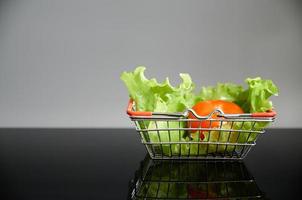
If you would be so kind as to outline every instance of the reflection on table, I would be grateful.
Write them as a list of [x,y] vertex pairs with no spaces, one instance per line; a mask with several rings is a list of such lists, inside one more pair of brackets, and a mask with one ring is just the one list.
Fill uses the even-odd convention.
[[243,162],[237,161],[216,161],[212,160],[202,161],[187,160],[189,161],[171,160],[153,160],[147,155],[141,163],[140,168],[135,173],[135,177],[130,181],[129,188],[129,199],[264,199],[264,195],[260,190],[251,174],[248,171]]

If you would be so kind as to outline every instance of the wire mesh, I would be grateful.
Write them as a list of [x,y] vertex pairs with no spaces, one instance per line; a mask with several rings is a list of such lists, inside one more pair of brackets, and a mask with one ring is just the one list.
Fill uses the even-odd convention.
[[[240,159],[244,158],[255,144],[258,137],[265,132],[264,131],[263,127],[274,120],[271,118],[233,118],[229,119],[225,118],[191,119],[180,117],[131,117],[141,138],[142,143],[144,144],[151,158],[156,159]],[[191,125],[196,122],[200,125],[196,126]],[[204,127],[203,123],[207,123],[207,127]]]

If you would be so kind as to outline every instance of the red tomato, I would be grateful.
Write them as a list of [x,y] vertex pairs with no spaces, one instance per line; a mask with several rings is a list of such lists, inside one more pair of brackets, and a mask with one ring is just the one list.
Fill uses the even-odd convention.
[[[221,110],[226,114],[239,114],[244,113],[242,109],[236,104],[232,102],[221,100],[210,100],[206,101],[203,101],[199,102],[191,108],[200,116],[206,116],[208,115],[216,109],[220,109]],[[188,127],[193,128],[218,128],[221,122],[217,121],[203,120],[202,122],[198,121],[190,122],[188,123]],[[190,112],[188,118],[191,119],[196,119],[196,117],[191,113]],[[204,134],[203,136],[202,131],[200,131],[200,137],[203,141],[204,138]],[[211,116],[213,117],[212,118],[216,119],[220,118],[215,114]],[[191,132],[195,132],[197,131],[193,131]]]

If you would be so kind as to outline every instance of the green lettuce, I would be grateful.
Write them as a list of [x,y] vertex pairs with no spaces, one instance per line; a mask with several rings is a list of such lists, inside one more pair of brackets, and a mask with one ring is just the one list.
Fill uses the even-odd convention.
[[[229,83],[219,83],[215,86],[202,87],[197,94],[194,92],[195,86],[189,74],[180,73],[181,83],[177,86],[172,86],[167,77],[162,83],[158,83],[156,79],[147,79],[144,74],[146,68],[142,66],[138,66],[133,72],[122,72],[121,79],[125,84],[131,97],[135,102],[136,110],[141,111],[164,112],[182,112],[192,107],[199,101],[220,99],[233,102],[240,106],[246,113],[260,112],[264,112],[273,108],[273,103],[268,99],[273,95],[278,95],[278,87],[270,80],[264,80],[259,77],[246,79],[247,88],[245,89],[240,85]],[[181,128],[187,128],[186,122],[149,120],[137,122],[144,142],[151,142],[155,143],[160,142],[184,142],[183,144],[161,144],[148,146],[149,150],[156,154],[168,156],[177,156],[181,155],[190,156],[204,155],[209,153],[222,152],[232,152],[240,150],[240,146],[229,145],[227,148],[226,145],[186,144],[189,141],[200,142],[198,134],[191,134],[183,130],[175,130]],[[203,141],[214,142],[237,142],[241,143],[254,141],[257,137],[257,133],[241,132],[243,133],[224,131],[214,131],[209,132],[207,131],[203,132],[205,137]],[[236,122],[232,124],[228,123],[222,125],[222,128],[227,129],[257,130],[261,130],[270,124],[266,122],[259,122],[255,123],[251,122]],[[173,129],[171,130],[162,130],[158,131],[159,127],[161,129]]]
[[230,83],[219,83],[215,86],[213,86],[203,87],[197,96],[198,101],[213,100],[218,99],[220,100],[231,101],[233,102],[237,100],[244,90],[242,86]]
[[235,103],[236,103],[243,108],[242,109],[246,112],[251,112],[249,113],[258,112],[264,112],[273,108],[273,103],[268,99],[273,95],[277,96],[278,94],[278,89],[276,85],[271,81],[273,80],[264,80],[259,77],[255,78],[248,78],[244,81],[248,84],[248,89],[241,92],[237,99],[235,99]]
[[137,110],[142,111],[180,112],[185,110],[186,108],[190,108],[195,102],[195,96],[193,92],[195,86],[189,74],[180,74],[182,82],[180,83],[178,87],[173,87],[167,77],[163,83],[159,83],[154,79],[147,79],[144,74],[146,68],[142,66],[138,66],[133,72],[122,72],[121,78],[124,82],[127,88],[131,98],[135,101]]

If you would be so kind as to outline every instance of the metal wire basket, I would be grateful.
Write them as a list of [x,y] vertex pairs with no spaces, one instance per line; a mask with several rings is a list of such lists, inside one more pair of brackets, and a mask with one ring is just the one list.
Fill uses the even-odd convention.
[[185,161],[175,160],[151,160],[148,155],[141,163],[140,168],[136,171],[134,179],[130,181],[129,186],[128,199],[138,200],[141,199],[265,199],[265,196],[256,183],[255,180],[246,167],[243,162],[239,161],[205,160],[189,160]]
[[[220,109],[215,110],[207,116],[199,116],[191,108],[182,113],[172,113],[144,112],[135,110],[135,102],[130,98],[127,109],[127,114],[134,123],[143,143],[152,159],[243,159],[248,153],[252,147],[256,145],[256,141],[261,134],[265,132],[263,127],[274,121],[276,114],[274,110],[260,113],[226,114]],[[201,126],[205,121],[209,125],[206,127]],[[195,116],[195,118],[188,118],[189,114]],[[198,124],[198,126],[192,126],[193,123]]]

